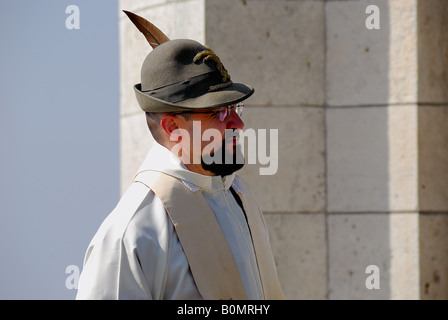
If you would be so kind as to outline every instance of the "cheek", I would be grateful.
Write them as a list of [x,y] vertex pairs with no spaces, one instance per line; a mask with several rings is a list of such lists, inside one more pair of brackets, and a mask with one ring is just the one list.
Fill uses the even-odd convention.
[[203,127],[202,135],[201,140],[201,148],[202,152],[209,155],[212,151],[221,149],[223,141],[225,137],[225,129],[221,126],[216,125],[212,126]]
[[225,138],[225,132],[226,128],[225,123],[221,122],[217,120],[212,120],[214,121],[203,121],[201,125],[202,137],[207,137],[207,138],[211,136],[214,137],[219,137],[221,141]]
[[211,144],[215,147],[212,148],[218,148],[222,146],[222,142],[225,138],[226,124],[216,119],[210,119],[204,120],[200,121],[195,121],[188,130],[191,134],[191,145],[196,147],[201,146],[201,151],[208,146],[207,150],[212,147]]
[[212,148],[216,150],[217,149],[221,148],[223,141],[225,137],[225,132],[217,129],[215,128],[211,128],[204,130],[201,139],[201,145],[202,149],[208,147],[208,149]]

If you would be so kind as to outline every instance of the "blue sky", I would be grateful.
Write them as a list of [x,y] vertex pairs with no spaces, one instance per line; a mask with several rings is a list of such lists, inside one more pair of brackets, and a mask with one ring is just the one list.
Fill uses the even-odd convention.
[[[101,222],[119,201],[119,66],[118,43],[118,5],[116,0],[75,1],[49,0],[1,0],[0,5],[0,39],[1,43],[0,76],[0,174],[0,250],[1,254],[0,279],[0,299],[73,299],[77,291],[67,289],[65,283],[68,276],[65,272],[67,265],[81,266],[87,245]],[[69,15],[65,12],[68,5],[78,5],[80,12],[80,29],[67,30],[65,22]]]

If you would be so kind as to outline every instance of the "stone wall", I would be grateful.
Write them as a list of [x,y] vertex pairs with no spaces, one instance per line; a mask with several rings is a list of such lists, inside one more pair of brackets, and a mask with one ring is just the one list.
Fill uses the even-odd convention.
[[[130,10],[150,20],[172,38],[190,38],[209,45],[220,57],[233,79],[254,85],[256,94],[247,100],[243,119],[247,128],[278,129],[279,168],[275,175],[259,176],[259,165],[247,165],[242,172],[264,211],[282,285],[288,299],[401,299],[448,298],[448,112],[448,24],[448,3],[444,0],[351,1],[297,0],[178,0],[120,0],[120,9]],[[151,49],[140,33],[120,10],[121,130],[121,171],[122,191],[126,189],[151,144],[144,117],[136,101],[132,86],[140,81],[140,66]],[[366,6],[376,4],[380,11],[380,29],[366,29]],[[366,267],[375,264],[380,272],[380,289],[366,289]]]

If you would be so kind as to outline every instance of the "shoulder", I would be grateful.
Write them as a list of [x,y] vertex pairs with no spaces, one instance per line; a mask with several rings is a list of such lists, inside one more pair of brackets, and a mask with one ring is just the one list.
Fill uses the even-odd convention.
[[115,208],[104,221],[99,228],[91,243],[92,247],[101,243],[107,243],[111,246],[115,247],[124,245],[131,249],[136,248],[144,242],[157,241],[159,235],[164,233],[169,226],[166,212],[162,203],[152,191],[150,188],[141,183],[133,182],[123,195]]
[[168,254],[164,250],[171,242],[173,231],[162,203],[148,187],[140,183],[133,183],[123,195],[115,208],[104,221],[91,241],[84,258],[84,266],[80,277],[78,293],[80,298],[121,298],[125,297],[135,299],[161,296],[163,286],[159,282],[164,279],[165,269],[168,259]]

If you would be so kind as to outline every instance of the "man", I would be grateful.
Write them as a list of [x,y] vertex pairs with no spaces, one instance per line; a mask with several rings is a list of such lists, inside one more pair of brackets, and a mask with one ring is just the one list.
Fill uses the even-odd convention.
[[211,49],[193,40],[170,40],[156,47],[144,61],[141,74],[142,82],[134,87],[137,99],[146,116],[149,129],[155,141],[132,183],[114,210],[104,221],[88,247],[78,287],[77,299],[282,299],[283,297],[278,281],[274,262],[262,213],[236,172],[243,166],[238,138],[233,133],[241,131],[244,126],[241,116],[243,106],[241,102],[251,96],[254,90],[245,84],[233,83],[220,60]]

